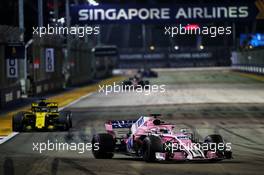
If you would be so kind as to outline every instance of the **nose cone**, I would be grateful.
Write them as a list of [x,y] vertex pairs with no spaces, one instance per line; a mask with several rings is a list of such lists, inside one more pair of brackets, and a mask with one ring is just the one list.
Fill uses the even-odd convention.
[[41,129],[45,127],[45,119],[46,113],[44,112],[38,112],[34,115],[36,115],[36,122],[35,127],[39,129]]

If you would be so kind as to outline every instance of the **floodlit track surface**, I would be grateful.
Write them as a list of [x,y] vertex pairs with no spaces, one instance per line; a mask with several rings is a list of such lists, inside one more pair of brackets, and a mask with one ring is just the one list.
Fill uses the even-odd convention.
[[[207,73],[190,71],[186,72],[160,72],[161,76],[157,79],[149,80],[153,83],[168,85],[169,93],[183,96],[187,99],[193,99],[199,93],[204,94],[211,88],[210,97],[211,101],[207,102],[205,101],[208,97],[194,103],[187,101],[180,103],[169,97],[168,94],[164,96],[160,95],[162,103],[157,98],[149,102],[150,97],[142,97],[140,100],[138,94],[133,93],[113,94],[106,96],[97,93],[68,108],[73,111],[73,129],[69,132],[52,132],[22,133],[0,146],[0,174],[93,174],[138,174],[142,175],[155,174],[221,174],[263,174],[264,169],[263,165],[264,157],[264,110],[263,95],[264,84],[260,82],[241,77],[236,74],[218,70]],[[71,143],[90,142],[91,136],[96,133],[104,132],[104,121],[111,119],[136,119],[138,116],[151,113],[160,113],[164,115],[164,119],[176,124],[177,128],[189,128],[199,133],[198,137],[202,140],[206,135],[213,133],[220,133],[227,141],[232,143],[233,159],[215,163],[203,162],[184,162],[146,163],[142,160],[131,157],[116,154],[112,160],[94,159],[91,152],[87,151],[82,154],[72,151],[48,151],[41,153],[32,150],[33,143],[50,141],[55,142],[64,142]],[[235,99],[239,99],[246,96],[250,97],[254,92],[258,93],[258,98],[251,98],[251,101],[232,101]],[[223,89],[231,94],[225,95],[218,92]],[[122,103],[127,97],[131,103],[126,104]],[[103,101],[104,105],[100,105],[99,101]],[[146,107],[142,104],[148,104]],[[189,93],[186,93],[186,88]]]

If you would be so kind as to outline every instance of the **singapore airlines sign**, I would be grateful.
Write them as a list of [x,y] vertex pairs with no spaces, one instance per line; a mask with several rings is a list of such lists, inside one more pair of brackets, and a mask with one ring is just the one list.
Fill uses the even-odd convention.
[[[71,16],[72,24],[82,24],[105,23],[151,23],[155,22],[162,23],[173,23],[180,22],[197,21],[204,22],[212,20],[216,21],[219,20],[235,21],[244,20],[253,20],[260,16],[263,12],[259,5],[253,3],[249,4],[243,4],[239,4],[217,5],[212,4],[208,5],[174,5],[176,4],[169,5],[157,6],[131,5],[106,5],[92,6],[80,5],[71,7]],[[259,0],[255,2],[262,3],[262,0]]]

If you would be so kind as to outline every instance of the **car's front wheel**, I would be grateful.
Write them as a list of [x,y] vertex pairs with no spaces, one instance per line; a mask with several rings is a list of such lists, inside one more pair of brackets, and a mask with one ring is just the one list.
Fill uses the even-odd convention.
[[147,162],[152,162],[156,160],[156,152],[163,152],[163,146],[162,141],[160,137],[151,135],[151,136],[146,137],[143,141],[143,148],[142,146],[143,152],[143,159]]
[[98,134],[93,136],[92,143],[92,152],[95,158],[98,159],[111,159],[114,155],[114,151],[115,143],[113,138],[112,135],[104,133],[102,134]]
[[213,151],[217,153],[218,157],[219,158],[211,159],[214,161],[218,161],[223,159],[224,158],[228,159],[232,158],[232,152],[230,150],[226,150],[226,146],[224,140],[222,136],[217,134],[213,134],[205,137],[204,142],[204,143],[208,144],[208,146],[209,150],[206,150],[205,153],[206,155],[208,151]]

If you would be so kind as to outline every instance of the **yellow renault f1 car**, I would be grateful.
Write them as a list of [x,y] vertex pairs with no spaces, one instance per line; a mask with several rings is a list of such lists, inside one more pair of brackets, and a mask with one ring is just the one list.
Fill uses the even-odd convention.
[[60,130],[65,131],[69,130],[72,126],[72,118],[71,120],[72,113],[69,111],[61,111],[59,112],[58,108],[58,104],[54,102],[48,102],[45,100],[41,100],[40,102],[31,104],[31,110],[29,111],[24,112],[20,112],[14,115],[12,121],[13,131],[20,132],[24,131],[37,130]]

